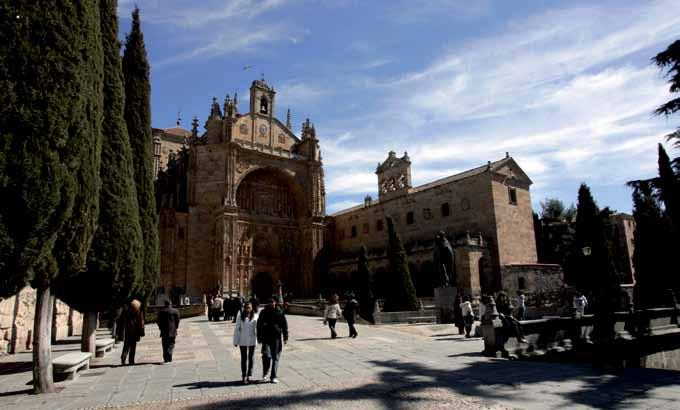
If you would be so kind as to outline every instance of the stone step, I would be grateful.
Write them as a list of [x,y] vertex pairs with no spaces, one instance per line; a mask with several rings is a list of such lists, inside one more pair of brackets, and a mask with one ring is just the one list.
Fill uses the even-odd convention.
[[412,324],[413,323],[436,323],[436,316],[422,316],[418,317],[411,317],[407,319],[407,322]]

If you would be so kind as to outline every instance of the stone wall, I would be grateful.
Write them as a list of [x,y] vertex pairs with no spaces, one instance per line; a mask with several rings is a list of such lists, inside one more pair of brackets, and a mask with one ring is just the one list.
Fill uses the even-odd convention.
[[554,264],[509,264],[501,267],[502,289],[512,296],[520,289],[526,293],[541,293],[558,291],[564,287],[564,274],[560,265]]
[[[25,287],[16,295],[0,301],[0,353],[17,353],[32,350],[36,291],[29,287]],[[66,304],[56,299],[53,314],[52,336],[53,341],[62,339],[68,336],[80,333],[82,326],[82,314],[72,309]]]

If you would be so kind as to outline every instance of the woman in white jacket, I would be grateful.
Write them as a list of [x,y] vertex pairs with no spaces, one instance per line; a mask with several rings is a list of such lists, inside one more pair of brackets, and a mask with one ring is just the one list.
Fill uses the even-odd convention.
[[329,303],[326,307],[324,314],[324,325],[328,324],[331,331],[331,338],[334,339],[338,336],[335,330],[335,326],[338,318],[342,315],[342,312],[338,302],[338,296],[334,294],[330,297]]
[[247,301],[242,311],[238,313],[236,320],[236,324],[234,332],[233,341],[234,346],[240,347],[241,360],[242,380],[244,384],[249,383],[252,376],[253,362],[255,347],[257,343],[257,316],[251,303]]

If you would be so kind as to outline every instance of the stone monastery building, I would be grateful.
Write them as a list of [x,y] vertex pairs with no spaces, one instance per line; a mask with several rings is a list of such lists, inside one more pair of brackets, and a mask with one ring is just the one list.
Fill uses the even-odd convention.
[[307,120],[303,123],[299,139],[293,132],[289,112],[285,124],[274,117],[276,91],[262,79],[251,84],[248,112],[239,113],[238,96],[227,96],[222,107],[214,98],[204,134],[199,135],[198,121],[194,119],[192,132],[178,127],[154,130],[159,175],[158,204],[160,208],[161,268],[159,291],[169,296],[184,294],[197,299],[220,288],[226,293],[271,295],[277,282],[297,297],[317,297],[322,285],[344,286],[351,282],[359,249],[363,244],[369,249],[369,264],[378,281],[389,280],[385,248],[387,243],[386,217],[392,218],[408,252],[412,275],[419,293],[425,295],[432,293],[434,271],[431,260],[435,234],[443,230],[454,248],[456,276],[460,286],[473,293],[505,287],[503,276],[531,270],[537,260],[529,186],[533,183],[511,156],[415,188],[411,184],[410,158],[405,154],[400,158],[393,152],[376,168],[379,198],[366,197],[362,205],[326,216],[323,163],[314,125]]

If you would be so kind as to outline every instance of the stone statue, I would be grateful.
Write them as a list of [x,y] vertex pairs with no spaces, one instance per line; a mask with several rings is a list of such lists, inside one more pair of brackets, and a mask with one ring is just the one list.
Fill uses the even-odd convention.
[[436,287],[450,287],[454,281],[453,265],[454,259],[452,248],[443,231],[440,231],[435,237],[435,244],[433,252],[433,262],[437,276],[436,281]]

